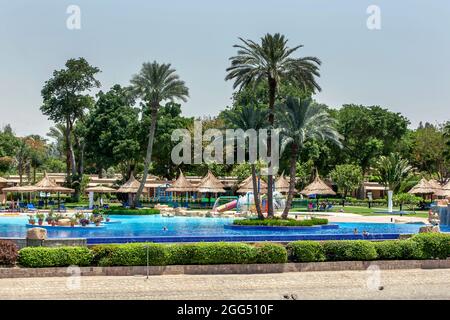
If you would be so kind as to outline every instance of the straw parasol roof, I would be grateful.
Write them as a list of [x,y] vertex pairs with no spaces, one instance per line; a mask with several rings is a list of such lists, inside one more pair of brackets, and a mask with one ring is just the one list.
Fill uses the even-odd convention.
[[7,183],[8,181],[8,180],[2,177],[0,177],[0,183]]
[[[284,172],[276,179],[275,184],[275,190],[281,193],[288,193],[289,191],[289,187],[290,183],[288,179],[284,176]],[[297,193],[297,191],[294,187],[294,193]]]
[[98,186],[90,187],[85,189],[86,192],[103,193],[114,193],[118,191],[115,189],[100,185],[96,185]]
[[307,196],[312,195],[336,195],[336,193],[326,184],[322,181],[318,175],[316,175],[316,177],[313,182],[303,189],[300,193]]
[[178,178],[170,187],[166,189],[166,191],[173,192],[184,192],[195,191],[196,189],[185,177],[182,171],[180,169],[180,174]]
[[3,188],[2,191],[5,192],[19,192],[21,193],[32,192],[36,191],[36,188],[32,186],[12,186],[14,187]]
[[215,177],[209,169],[207,175],[203,178],[202,179],[197,187],[197,191],[199,192],[206,193],[224,193],[225,191],[222,182]]
[[139,181],[135,179],[134,175],[131,175],[128,181],[120,187],[117,191],[119,193],[137,193],[138,189],[139,189],[140,183]]
[[417,185],[415,185],[412,189],[408,191],[408,193],[413,194],[432,194],[436,192],[437,190],[424,178],[422,178]]
[[[239,184],[239,188],[237,191],[237,193],[242,193],[253,192],[253,180],[251,175],[248,177]],[[268,190],[267,183],[261,179],[260,180],[260,193],[264,194],[267,193]]]
[[50,192],[56,192],[71,193],[75,191],[74,189],[64,187],[60,186],[49,178],[46,172],[44,174],[44,178],[34,185],[35,191]]
[[444,197],[450,197],[450,180],[448,183],[444,185],[441,189],[435,192],[436,197],[437,196]]

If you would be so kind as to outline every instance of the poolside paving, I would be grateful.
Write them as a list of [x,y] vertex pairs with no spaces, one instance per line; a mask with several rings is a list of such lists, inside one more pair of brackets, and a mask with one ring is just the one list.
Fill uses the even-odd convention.
[[301,299],[450,299],[450,269],[433,269],[387,270],[379,271],[373,269],[364,271],[298,272],[274,274],[212,275],[174,275],[152,276],[147,280],[144,276],[124,277],[101,276],[97,277],[64,277],[0,279],[0,299],[247,299],[285,299],[285,296]]

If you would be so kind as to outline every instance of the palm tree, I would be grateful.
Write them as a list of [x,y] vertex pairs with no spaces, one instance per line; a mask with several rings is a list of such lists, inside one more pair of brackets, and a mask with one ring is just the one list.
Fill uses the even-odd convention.
[[[267,127],[267,120],[268,110],[264,109],[252,104],[253,105],[242,106],[238,107],[233,110],[230,110],[223,113],[225,120],[231,124],[236,128],[242,129],[244,131],[251,129],[258,130]],[[257,184],[256,169],[256,164],[251,162],[252,180],[254,199],[258,217],[260,219],[264,219],[261,209],[260,205],[258,188]]]
[[[266,82],[268,86],[269,125],[274,125],[274,108],[276,96],[280,83],[292,85],[302,89],[306,92],[313,93],[317,90],[322,90],[314,78],[320,76],[319,69],[321,62],[317,57],[309,57],[295,58],[291,57],[294,52],[303,46],[301,45],[291,48],[287,46],[288,40],[282,35],[277,33],[273,35],[267,33],[261,40],[261,44],[255,42],[251,40],[246,40],[239,38],[243,44],[233,46],[238,49],[237,55],[230,58],[231,62],[231,66],[226,70],[228,73],[225,80],[234,80],[233,88],[237,88],[241,89],[250,85],[256,86],[259,83]],[[273,217],[273,176],[268,174],[268,216]],[[268,152],[271,152],[269,142],[268,147]]]
[[299,153],[306,141],[313,140],[327,140],[341,146],[341,137],[335,128],[335,120],[329,116],[328,112],[321,106],[313,103],[310,98],[304,99],[288,97],[285,103],[278,108],[277,113],[276,126],[279,128],[281,136],[281,152],[284,152],[289,146],[290,160],[290,180],[288,196],[285,208],[282,215],[283,219],[287,218],[292,202],[295,185],[296,171],[296,165]]
[[392,212],[392,202],[393,192],[396,191],[401,184],[408,176],[412,168],[409,164],[408,160],[402,158],[399,153],[392,153],[387,156],[381,156],[376,165],[375,173],[378,177],[379,181],[388,189],[388,207],[390,212]]
[[133,76],[131,80],[132,88],[135,94],[145,102],[146,107],[150,109],[151,119],[151,124],[149,130],[149,134],[145,160],[144,165],[144,170],[140,185],[136,195],[133,206],[137,205],[145,185],[151,160],[153,144],[157,120],[158,110],[162,101],[178,99],[186,102],[189,95],[185,82],[181,80],[174,69],[171,69],[171,64],[160,64],[155,61],[151,63],[144,63],[139,73]]

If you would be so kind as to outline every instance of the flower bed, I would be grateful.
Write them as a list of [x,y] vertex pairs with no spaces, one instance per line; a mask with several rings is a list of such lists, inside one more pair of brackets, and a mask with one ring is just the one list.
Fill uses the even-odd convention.
[[320,225],[324,225],[328,224],[328,220],[326,219],[311,217],[313,218],[305,220],[285,219],[275,218],[262,220],[258,219],[238,219],[233,221],[233,225],[246,226],[272,226],[277,227],[275,226],[286,227],[293,227],[297,226],[300,227],[304,227]]

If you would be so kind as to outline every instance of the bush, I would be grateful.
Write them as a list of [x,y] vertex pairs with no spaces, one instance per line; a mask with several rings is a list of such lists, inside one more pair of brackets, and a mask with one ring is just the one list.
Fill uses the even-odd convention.
[[147,265],[147,246],[148,248],[148,264],[154,266],[165,265],[167,261],[167,255],[164,245],[152,243],[128,243],[130,244],[112,245],[100,245],[93,247],[92,251],[94,255],[93,260],[95,262],[100,266],[143,266]]
[[410,240],[417,242],[419,245],[424,259],[445,259],[450,256],[450,234],[434,233],[420,233],[413,236]]
[[19,264],[25,267],[58,267],[74,265],[81,266],[86,266],[91,265],[93,256],[91,251],[85,247],[58,247],[54,248],[46,247],[27,247],[19,250]]
[[160,214],[160,210],[158,209],[151,208],[139,209],[131,209],[120,207],[111,207],[111,208],[104,210],[104,214],[111,215],[151,215]]
[[290,260],[294,262],[316,262],[325,261],[325,254],[324,249],[321,243],[313,241],[295,241],[297,242],[292,242],[288,244],[287,249]]
[[373,260],[377,258],[377,252],[373,243],[374,242],[370,242],[362,240],[341,240],[337,241],[328,241],[323,243],[323,247],[325,252],[326,260],[333,261],[347,261],[362,260],[364,261],[369,260]]
[[184,264],[188,265],[219,264],[240,264],[255,263],[257,259],[257,251],[254,246],[242,243],[232,243],[221,242],[217,243],[205,243],[183,244],[176,244],[167,246],[169,257],[168,264],[173,264],[180,265]]
[[11,241],[8,241],[0,240],[0,266],[11,266],[15,264],[18,258],[18,251],[17,247],[15,243]]
[[287,256],[287,251],[285,247],[279,244],[267,243],[263,243],[261,244],[255,244],[256,254],[256,263],[262,264],[275,263],[285,263],[288,261]]
[[262,220],[258,219],[240,219],[234,220],[233,225],[251,226],[305,226],[324,225],[328,224],[328,220],[320,218],[313,218],[306,220],[285,219],[275,218],[267,219]]
[[403,260],[418,259],[422,259],[422,253],[419,243],[409,240],[396,240],[392,241],[387,241],[373,242],[378,255],[378,259],[383,260]]

